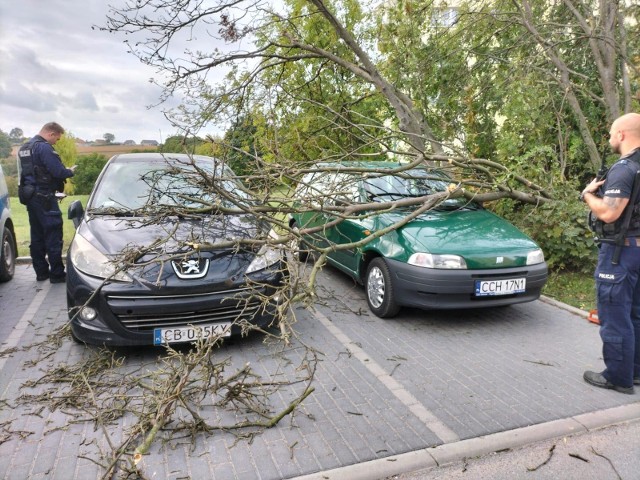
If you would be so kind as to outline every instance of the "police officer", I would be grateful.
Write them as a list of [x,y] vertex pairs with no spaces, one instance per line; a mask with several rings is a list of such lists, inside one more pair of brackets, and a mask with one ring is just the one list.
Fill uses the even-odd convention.
[[[582,197],[596,218],[595,231],[605,235],[600,248],[595,276],[597,292],[597,304],[605,367],[603,372],[586,371],[583,377],[586,382],[594,386],[629,394],[634,393],[634,385],[640,385],[640,204],[630,205],[631,194],[636,173],[640,168],[640,114],[630,113],[617,118],[611,126],[609,143],[613,151],[621,155],[620,159],[612,166],[602,180],[595,179],[582,191]],[[620,232],[624,211],[632,207],[631,220],[621,247],[609,240]],[[619,259],[614,260],[618,248]]]
[[38,282],[49,279],[51,283],[63,283],[66,279],[64,267],[62,260],[63,228],[62,216],[55,193],[63,191],[65,179],[73,176],[75,167],[65,168],[58,154],[53,147],[64,133],[63,127],[53,121],[44,125],[38,134],[31,139],[19,149],[18,156],[20,172],[19,197],[21,202],[26,205],[30,226],[30,254]]

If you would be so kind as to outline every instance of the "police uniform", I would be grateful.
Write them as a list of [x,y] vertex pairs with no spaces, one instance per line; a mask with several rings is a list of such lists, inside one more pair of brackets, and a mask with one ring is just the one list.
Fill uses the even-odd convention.
[[55,196],[56,191],[63,191],[65,179],[73,176],[73,171],[64,166],[58,154],[48,142],[41,135],[36,135],[19,149],[18,155],[20,171],[19,195],[21,203],[25,204],[28,212],[30,227],[30,253],[34,269],[39,280],[50,278],[52,282],[65,281],[65,272],[62,260],[63,232],[62,214]]
[[[603,344],[603,358],[606,368],[602,373],[605,379],[612,384],[622,387],[633,387],[634,378],[640,378],[640,204],[626,206],[634,209],[623,246],[618,248],[611,240],[619,231],[626,209],[617,221],[610,224],[604,224],[600,220],[596,222],[596,234],[602,238],[595,275],[598,315],[600,323],[600,334]],[[640,167],[640,150],[636,149],[618,160],[607,173],[604,184],[600,188],[599,196],[613,198],[631,198],[635,176]],[[620,249],[618,262],[613,262],[616,248]]]

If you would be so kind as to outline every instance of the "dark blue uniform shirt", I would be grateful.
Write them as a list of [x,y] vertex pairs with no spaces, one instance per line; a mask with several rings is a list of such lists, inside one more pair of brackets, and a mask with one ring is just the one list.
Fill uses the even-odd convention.
[[49,184],[42,184],[38,182],[34,175],[25,175],[24,179],[26,184],[36,185],[40,189],[60,190],[58,187],[65,179],[73,176],[73,171],[65,167],[59,155],[45,139],[39,135],[35,135],[29,142],[31,145],[31,156],[34,166],[44,166],[49,175],[55,180]]
[[[625,156],[620,158],[609,170],[607,173],[605,182],[601,188],[601,196],[606,196],[612,198],[630,198],[636,173],[640,168],[640,150],[634,150]],[[640,236],[640,229],[634,229],[630,228],[625,236]]]

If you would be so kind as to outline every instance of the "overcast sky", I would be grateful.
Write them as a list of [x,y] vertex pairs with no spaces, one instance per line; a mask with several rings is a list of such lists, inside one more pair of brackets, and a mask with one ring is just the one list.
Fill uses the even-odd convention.
[[75,136],[85,140],[101,139],[105,133],[113,133],[116,143],[130,139],[138,143],[145,138],[160,141],[177,132],[163,116],[162,109],[167,107],[146,108],[158,102],[160,89],[148,81],[157,74],[153,68],[144,65],[135,57],[127,52],[122,36],[91,29],[92,25],[104,25],[109,5],[122,5],[125,0],[0,0],[0,129],[8,134],[14,127],[21,128],[27,138],[36,134],[44,123],[55,120]]

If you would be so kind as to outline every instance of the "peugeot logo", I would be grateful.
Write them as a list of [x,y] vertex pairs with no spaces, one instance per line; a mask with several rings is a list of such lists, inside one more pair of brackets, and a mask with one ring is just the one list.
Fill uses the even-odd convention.
[[172,261],[173,268],[177,276],[182,279],[196,279],[204,277],[207,274],[209,266],[209,259],[187,259],[189,260]]
[[197,260],[189,260],[181,263],[181,267],[182,271],[185,275],[195,274],[199,274],[200,272],[200,268],[199,261]]

